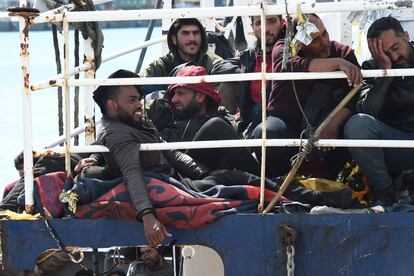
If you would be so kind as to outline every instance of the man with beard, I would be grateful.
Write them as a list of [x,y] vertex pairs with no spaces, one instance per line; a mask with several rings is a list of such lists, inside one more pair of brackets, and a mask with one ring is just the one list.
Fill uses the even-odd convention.
[[[252,130],[261,122],[261,110],[262,93],[261,80],[241,82],[239,103],[240,115],[243,121],[246,126],[250,124],[249,129]],[[241,53],[239,58],[240,62],[240,69],[241,73],[261,72],[262,58],[262,51],[260,38],[261,36],[261,20],[260,16],[253,16],[251,19],[252,23],[252,27],[257,40],[256,46]],[[274,45],[278,39],[284,37],[285,32],[284,21],[280,15],[270,15],[266,17],[266,72],[272,72],[272,57],[271,53]],[[267,95],[269,95],[271,88],[271,81],[267,81]]]
[[174,274],[173,268],[173,264],[171,260],[166,260],[159,250],[156,248],[147,246],[145,247],[141,247],[133,248],[134,254],[130,254],[135,260],[131,262],[128,269],[127,276],[170,276]]
[[[208,51],[208,45],[206,33],[201,23],[196,18],[182,18],[174,21],[170,27],[167,35],[167,39],[169,51],[167,54],[158,58],[150,64],[139,75],[142,77],[165,77],[169,76],[175,67],[187,62],[193,62],[196,64],[205,68],[208,74],[210,74],[213,66],[223,59]],[[145,94],[158,90],[166,90],[167,86],[165,85],[147,85],[142,87]]]
[[[230,140],[239,139],[242,137],[237,132],[237,123],[234,117],[228,113],[224,107],[220,106],[221,98],[218,92],[211,83],[202,82],[191,84],[174,84],[170,85],[163,98],[147,105],[151,107],[148,114],[163,139],[169,142],[195,141],[214,140]],[[255,174],[259,174],[259,164],[247,148],[219,148],[206,150],[200,149],[189,150],[187,154],[212,169],[236,169],[246,171]],[[177,77],[201,76],[207,75],[203,67],[189,64],[185,64],[177,68]]]
[[[328,32],[320,18],[315,13],[306,16],[317,32],[312,33],[312,41],[307,45],[303,44],[295,57],[289,57],[285,69],[283,65],[284,39],[279,39],[272,50],[273,72],[325,72],[341,70],[347,75],[347,81],[342,79],[328,80],[273,81],[267,109],[269,115],[266,122],[268,139],[278,139],[299,138],[303,130],[308,129],[308,121],[314,129],[320,124],[352,87],[358,85],[362,82],[362,78],[357,59],[352,49],[335,41],[330,41]],[[285,147],[273,147],[267,149],[267,171],[270,176],[283,175],[290,170],[290,159],[297,153],[297,149]],[[355,101],[351,101],[342,109],[325,128],[320,138],[325,139],[335,139],[341,137],[342,128],[348,119],[353,113]],[[346,158],[346,151],[336,150],[328,153],[320,151],[313,151],[314,159],[324,159],[326,164],[331,166],[324,172],[318,176],[334,179]],[[262,138],[262,127],[260,123],[253,132],[253,138]],[[293,32],[297,33],[298,18],[293,22]],[[303,118],[300,106],[305,110],[306,118]],[[261,154],[260,150],[256,151],[258,158]]]
[[[218,185],[231,186],[247,185],[260,186],[260,177],[240,170],[229,170],[211,171],[204,165],[194,160],[189,156],[176,150],[152,151],[140,151],[140,144],[145,143],[162,143],[162,139],[149,120],[142,116],[140,86],[128,86],[100,86],[94,92],[94,100],[99,106],[103,115],[101,122],[102,127],[98,134],[98,141],[109,149],[108,153],[103,154],[105,161],[105,169],[109,171],[113,178],[122,176],[134,207],[137,213],[137,219],[143,222],[145,236],[151,246],[156,246],[162,243],[170,235],[162,223],[157,219],[154,207],[148,195],[144,178],[144,171],[155,173],[162,173],[178,178],[186,188],[199,192],[206,191]],[[311,204],[320,204],[344,208],[349,207],[351,200],[351,191],[346,189],[335,192],[324,193],[308,189],[296,183],[292,183],[285,194],[289,198]],[[266,179],[265,187],[270,190],[277,191],[281,181]],[[114,78],[129,77],[135,73],[124,70],[119,70],[109,77]],[[215,132],[221,132],[221,129],[216,129]],[[240,160],[243,156],[237,156]]]
[[[344,129],[345,138],[349,139],[408,140],[414,140],[414,77],[386,77],[367,80],[368,87],[363,92],[362,96],[357,105],[357,109],[359,113],[350,118]],[[367,178],[370,187],[373,191],[373,204],[389,205],[395,201],[392,175],[407,169],[414,169],[414,149],[382,148],[350,148],[349,150]],[[399,21],[391,16],[381,18],[372,23],[367,33],[368,45],[373,59],[363,63],[362,68],[367,69],[413,68],[414,64],[413,42],[410,42],[408,32],[404,31]]]

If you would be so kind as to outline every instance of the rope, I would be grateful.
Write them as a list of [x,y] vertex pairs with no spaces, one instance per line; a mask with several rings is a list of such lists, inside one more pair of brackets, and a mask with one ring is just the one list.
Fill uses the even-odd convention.
[[[43,218],[44,221],[47,229],[50,235],[59,249],[60,250],[68,255],[72,262],[78,264],[82,267],[83,270],[90,272],[92,272],[83,262],[84,258],[84,254],[82,250],[81,249],[75,250],[72,252],[65,247],[62,242],[57,235],[55,231],[49,223],[47,219]],[[117,266],[123,262],[120,262],[116,263],[114,257],[114,264],[110,268],[105,271],[101,273],[95,273],[93,274],[97,276],[101,275],[105,275],[111,271]],[[118,258],[116,259],[120,260],[120,253],[118,249],[115,253],[118,253]],[[77,259],[73,252],[75,252],[79,253],[79,258]]]
[[54,230],[50,225],[48,222],[48,220],[44,218],[44,221],[47,229],[52,238],[53,239],[60,250],[68,255],[72,262],[76,263],[81,265],[82,268],[88,270],[87,268],[82,262],[84,258],[84,255],[82,251],[79,251],[80,256],[79,257],[77,260],[73,253],[68,250],[63,244],[56,234]]
[[[57,74],[61,74],[62,70],[61,62],[60,57],[59,43],[57,35],[57,28],[55,24],[52,24],[52,31],[54,47]],[[63,136],[63,106],[62,87],[60,86],[57,88],[58,92],[58,120],[59,136]]]
[[221,25],[217,20],[218,19],[214,19],[214,23],[216,28],[221,32],[225,32],[224,33],[228,31],[233,27],[236,22],[237,18],[237,16],[233,16],[231,21],[225,26]]
[[291,18],[289,14],[287,4],[287,0],[284,0],[285,4],[286,20],[286,30],[284,46],[283,53],[282,66],[282,70],[286,70],[289,56],[289,46],[291,41],[292,31]]
[[[283,194],[292,180],[293,180],[300,166],[304,160],[306,156],[306,152],[309,152],[309,148],[312,148],[312,143],[308,143],[305,147],[303,154],[300,154],[297,160],[292,168],[284,180],[284,181],[279,190],[262,214],[265,214],[271,211],[275,205],[275,204]],[[348,103],[357,92],[361,89],[362,85],[358,85],[351,90],[341,101],[316,130],[314,135],[311,135],[308,141],[312,142],[318,140],[321,133],[324,129],[330,122],[334,116],[336,116],[339,111]]]
[[[91,45],[94,50],[94,55],[95,65],[94,69],[97,70],[101,63],[104,38],[102,31],[98,22],[77,22],[75,23],[70,23],[73,27],[81,32],[84,39],[91,38],[92,42]],[[92,0],[71,0],[70,2],[74,3],[77,7],[73,10],[80,11],[96,11],[94,4]]]

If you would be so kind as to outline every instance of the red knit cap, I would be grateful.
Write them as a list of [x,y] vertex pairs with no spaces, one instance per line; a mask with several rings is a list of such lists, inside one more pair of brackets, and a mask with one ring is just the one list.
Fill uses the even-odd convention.
[[[211,113],[212,111],[216,112],[221,102],[221,98],[218,92],[215,88],[213,84],[202,81],[202,82],[198,83],[186,84],[171,84],[168,88],[167,92],[165,94],[163,98],[171,102],[174,95],[174,90],[179,87],[182,87],[190,89],[196,92],[203,93],[212,100],[211,102],[215,103],[215,106],[209,107],[213,110],[209,110]],[[207,74],[204,67],[200,66],[190,65],[192,66],[186,66],[181,69],[177,72],[177,77],[198,76],[208,75]]]

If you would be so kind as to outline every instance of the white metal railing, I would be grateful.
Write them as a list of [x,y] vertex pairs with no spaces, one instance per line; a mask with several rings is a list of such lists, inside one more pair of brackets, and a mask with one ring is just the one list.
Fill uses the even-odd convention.
[[[64,10],[46,13],[30,20],[31,24],[50,22],[64,22],[64,30],[65,42],[67,39],[67,22],[109,21],[185,18],[200,18],[234,16],[260,16],[264,19],[264,15],[285,14],[286,10],[291,14],[296,13],[296,4],[290,3],[288,5],[250,6],[245,6],[218,8],[188,9],[143,10],[123,11],[68,12]],[[60,77],[64,76],[64,80],[57,80],[51,85],[59,85],[65,87],[65,97],[69,96],[68,86],[76,85],[80,86],[95,85],[111,85],[152,84],[185,82],[189,83],[202,81],[215,82],[234,80],[254,80],[259,79],[266,80],[334,78],[344,78],[345,74],[341,72],[317,73],[258,73],[181,78],[116,79],[96,80],[70,80],[71,72],[66,64],[63,73]],[[32,192],[33,188],[31,164],[31,131],[30,90],[28,84],[28,59],[22,58],[22,65],[25,83],[23,91],[25,95],[23,104],[24,108],[25,168],[26,207],[33,206],[33,199]],[[368,11],[382,9],[397,9],[396,1],[368,2],[345,2],[301,4],[299,9],[304,13],[320,13],[331,12]],[[390,147],[395,147],[395,143],[402,147],[414,147],[409,141],[387,141],[356,140],[352,141],[342,140],[322,140],[316,145],[323,146],[351,146],[362,146],[385,147],[388,142]],[[299,142],[295,139],[281,140],[262,140],[214,141],[215,144],[227,147],[236,145],[245,146],[261,146],[263,153],[266,146],[298,146]],[[70,124],[67,120],[65,127],[66,146],[63,150],[66,154],[67,165],[70,161],[69,154],[71,150],[89,151],[94,149],[98,151],[108,151],[104,148],[94,146],[70,148]],[[402,74],[409,76],[414,75],[414,69],[405,69],[403,70],[377,70],[363,72],[365,77],[398,76]],[[142,147],[142,150],[151,150],[173,148],[178,148],[177,142],[167,144],[154,144]],[[205,148],[211,146],[206,142],[181,143],[182,148]],[[28,39],[21,26],[21,37],[27,39],[21,44],[27,46],[27,58],[28,56]],[[47,87],[42,84],[31,86],[35,90]],[[265,28],[264,20],[262,20],[262,40],[264,40]],[[262,191],[264,182],[264,171],[262,167]],[[262,70],[266,68],[266,59],[263,59]],[[66,113],[68,113],[69,104],[66,100]],[[79,72],[89,68],[80,66]],[[263,86],[263,95],[266,95],[266,86]],[[263,206],[263,196],[259,206]],[[263,42],[262,50],[265,51]],[[65,52],[68,50],[66,45]]]
[[[168,150],[173,149],[177,150],[186,149],[215,148],[226,148],[249,147],[261,147],[262,139],[248,139],[242,140],[214,140],[214,144],[209,141],[174,142],[162,143],[158,143],[140,144],[140,150],[143,151]],[[354,140],[338,139],[320,139],[315,143],[315,147],[360,147],[375,148],[379,147],[386,148],[414,148],[414,140]],[[266,139],[266,147],[280,147],[284,146],[289,147],[297,147],[304,146],[308,143],[306,139]],[[88,146],[71,146],[71,152],[76,153],[101,152],[109,152],[108,147],[97,145],[92,145]],[[65,153],[65,147],[55,147],[51,149],[57,153]],[[49,149],[45,149],[41,150],[36,150],[37,153],[42,153],[49,152]]]
[[[69,22],[120,21],[161,19],[182,18],[202,18],[215,17],[217,18],[229,16],[261,16],[262,10],[259,5],[255,6],[220,7],[212,8],[193,8],[165,9],[159,10],[155,9],[141,10],[113,11],[73,12],[66,15]],[[348,2],[309,3],[300,4],[300,10],[304,13],[350,12],[353,11],[369,11],[385,9],[399,9],[394,3],[400,3],[404,1],[380,1],[376,2],[358,1],[352,1]],[[49,22],[61,22],[63,17],[62,14],[48,15],[46,16],[42,14],[30,21],[34,24]],[[286,9],[285,5],[268,5],[263,7],[264,15],[282,15],[286,14]],[[292,1],[288,1],[287,9],[289,14],[295,14],[297,10],[296,2]]]
[[[154,39],[141,43],[113,53],[105,57],[103,57],[101,62],[102,64],[116,58],[130,53],[162,42],[166,40],[166,36],[162,36],[162,37]],[[60,74],[50,78],[31,85],[31,90],[34,91],[43,89],[54,86],[61,86],[63,83],[62,79],[64,74]],[[89,63],[85,63],[70,70],[69,75],[72,76],[80,73],[87,70],[91,69],[91,65]]]
[[[71,138],[75,137],[84,132],[85,132],[85,130],[91,127],[92,127],[91,123],[85,123],[85,124],[74,129],[70,132],[70,134]],[[50,149],[55,147],[61,144],[65,141],[66,137],[63,135],[62,135],[52,142],[46,145],[45,147],[46,149]]]
[[[162,77],[140,78],[88,79],[77,79],[79,80],[72,79],[68,80],[69,86],[104,85],[102,86],[125,85],[145,85],[164,84],[187,83],[212,82],[250,81],[264,78],[266,80],[300,80],[323,79],[333,79],[346,78],[346,74],[340,70],[335,72],[303,72],[269,73],[254,73],[232,74],[213,75],[189,77]],[[363,70],[361,71],[364,78],[388,77],[403,76],[414,76],[414,69],[391,69],[387,70]],[[62,86],[64,82],[63,80],[58,80],[50,84],[43,83],[38,85],[32,85],[31,90],[38,90],[54,86]]]

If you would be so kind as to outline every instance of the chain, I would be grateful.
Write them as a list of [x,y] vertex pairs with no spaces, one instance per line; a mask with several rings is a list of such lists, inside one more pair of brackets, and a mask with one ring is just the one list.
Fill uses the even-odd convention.
[[294,261],[295,249],[294,245],[296,240],[297,234],[296,230],[294,229],[292,224],[288,222],[289,223],[284,223],[280,225],[280,229],[279,234],[281,245],[286,248],[287,260],[287,276],[293,276],[295,267]]
[[64,252],[68,255],[72,262],[79,264],[82,268],[88,270],[86,266],[82,263],[84,256],[82,251],[79,251],[79,257],[80,258],[76,259],[75,255],[66,248],[61,241],[57,236],[53,228],[49,224],[47,219],[44,219],[44,222],[48,231],[52,238],[55,242],[59,249]]
[[293,276],[294,274],[295,264],[294,262],[295,248],[293,245],[289,245],[288,247],[287,245],[287,276]]
[[[49,233],[56,244],[60,250],[67,254],[73,263],[79,264],[85,271],[92,272],[92,270],[85,266],[83,262],[84,258],[84,254],[82,250],[75,250],[72,252],[65,247],[62,242],[56,234],[55,231],[49,223],[47,219],[44,219],[44,222]],[[122,264],[120,256],[120,252],[118,248],[117,247],[114,251],[114,264],[108,269],[102,273],[97,273],[93,272],[93,275],[96,276],[101,275],[105,275],[109,272],[113,270],[118,265]],[[79,254],[79,258],[77,260],[74,253],[78,253]]]

